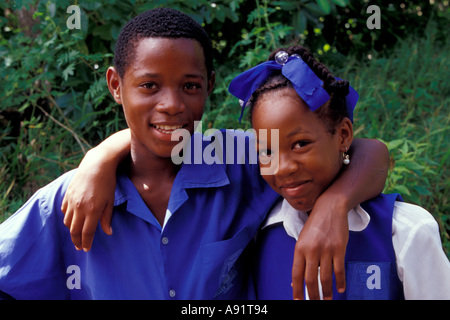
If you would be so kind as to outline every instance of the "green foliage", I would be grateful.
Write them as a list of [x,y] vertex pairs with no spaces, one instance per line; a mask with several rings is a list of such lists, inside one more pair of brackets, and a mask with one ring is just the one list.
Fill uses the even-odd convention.
[[[449,66],[448,54],[449,48],[446,32],[449,20],[448,1],[439,0],[367,1],[335,0],[219,0],[214,2],[203,0],[77,0],[15,0],[0,3],[0,75],[3,79],[0,88],[0,222],[19,208],[37,189],[78,164],[86,151],[114,132],[126,126],[121,109],[112,99],[106,86],[105,73],[112,60],[115,42],[123,25],[136,14],[155,7],[166,6],[181,10],[203,25],[212,38],[215,54],[216,86],[204,112],[203,129],[229,127],[246,129],[251,126],[247,114],[239,124],[240,109],[236,100],[227,93],[228,84],[235,75],[264,60],[273,49],[295,42],[307,46],[337,74],[350,80],[361,96],[355,117],[357,136],[383,139],[390,149],[392,163],[385,191],[400,191],[406,200],[423,206],[433,213],[440,224],[444,246],[449,253],[450,209],[449,201],[450,187],[445,178],[449,175],[450,154],[447,136],[450,129],[448,103],[450,89],[447,77]],[[369,30],[366,26],[367,8],[372,3],[381,8],[381,30]],[[81,8],[81,29],[67,29],[66,22],[70,15],[66,10],[73,3]]]

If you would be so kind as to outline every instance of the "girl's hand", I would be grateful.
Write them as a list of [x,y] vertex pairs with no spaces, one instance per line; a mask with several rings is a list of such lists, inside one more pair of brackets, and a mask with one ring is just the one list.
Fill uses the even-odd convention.
[[112,232],[111,223],[116,181],[116,166],[108,163],[102,163],[100,167],[96,163],[95,151],[92,150],[87,153],[69,186],[64,197],[61,209],[65,215],[64,221],[64,225],[69,228],[73,244],[79,250],[89,251],[98,225],[98,221],[100,220],[103,231],[111,236]]

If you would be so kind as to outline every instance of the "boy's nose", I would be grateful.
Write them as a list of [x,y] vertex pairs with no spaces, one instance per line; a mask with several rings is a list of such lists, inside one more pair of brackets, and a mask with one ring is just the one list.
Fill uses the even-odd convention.
[[167,90],[166,94],[163,95],[162,100],[156,107],[156,110],[160,112],[169,114],[170,115],[174,115],[183,112],[185,108],[185,106],[182,99],[181,98],[179,93],[174,90]]

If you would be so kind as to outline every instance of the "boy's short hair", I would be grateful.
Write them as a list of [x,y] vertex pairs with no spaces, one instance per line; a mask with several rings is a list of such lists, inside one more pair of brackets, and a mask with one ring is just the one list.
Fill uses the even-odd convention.
[[203,49],[208,76],[209,78],[213,69],[213,62],[211,41],[205,30],[194,20],[182,12],[169,8],[158,8],[143,12],[128,22],[120,32],[116,45],[113,63],[122,80],[127,68],[134,58],[135,53],[135,49],[140,39],[153,37],[156,38],[187,38],[197,40],[201,45]]

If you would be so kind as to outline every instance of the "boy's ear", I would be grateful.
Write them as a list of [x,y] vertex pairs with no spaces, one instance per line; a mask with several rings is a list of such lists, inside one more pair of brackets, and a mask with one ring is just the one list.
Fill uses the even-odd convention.
[[350,148],[351,145],[353,140],[353,127],[352,123],[349,118],[344,118],[341,123],[338,129],[339,138],[340,144],[340,151],[343,152]]
[[106,78],[108,87],[110,92],[114,99],[118,104],[122,104],[121,95],[121,80],[119,75],[117,71],[114,67],[109,67],[106,73]]
[[208,81],[208,87],[207,89],[208,93],[208,97],[210,95],[214,87],[216,78],[215,77],[215,73],[216,72],[212,71]]

